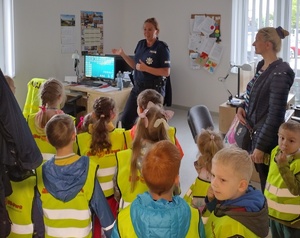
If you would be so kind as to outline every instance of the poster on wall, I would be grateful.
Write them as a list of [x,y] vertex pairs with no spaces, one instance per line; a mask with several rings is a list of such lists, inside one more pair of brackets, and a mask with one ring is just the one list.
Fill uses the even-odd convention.
[[61,52],[62,54],[73,53],[75,50],[75,15],[63,14],[60,15],[61,35]]
[[190,68],[195,69],[204,69],[213,74],[220,61],[223,53],[223,47],[221,43],[221,34],[220,27],[221,15],[217,14],[192,14],[190,21],[190,31],[188,44],[190,63]]
[[81,54],[84,55],[93,55],[102,54],[103,52],[103,13],[101,12],[85,11],[81,11]]

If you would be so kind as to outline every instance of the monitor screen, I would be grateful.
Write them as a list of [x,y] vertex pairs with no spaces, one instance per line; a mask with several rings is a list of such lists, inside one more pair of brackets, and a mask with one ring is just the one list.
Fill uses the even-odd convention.
[[112,56],[92,55],[85,55],[84,58],[84,76],[87,78],[104,79],[108,79],[113,80],[115,77],[115,58]]

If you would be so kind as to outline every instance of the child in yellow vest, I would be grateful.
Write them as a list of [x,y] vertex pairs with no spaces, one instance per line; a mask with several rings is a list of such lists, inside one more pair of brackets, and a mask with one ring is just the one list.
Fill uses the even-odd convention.
[[86,156],[78,156],[73,151],[73,144],[76,138],[76,131],[73,120],[67,114],[59,114],[52,117],[47,123],[45,129],[48,141],[56,148],[56,155],[37,169],[37,191],[38,193],[37,200],[44,218],[46,237],[92,237],[92,213],[95,212],[100,221],[106,236],[110,237],[111,231],[114,221],[114,219],[101,188],[95,176],[99,166]]
[[138,197],[127,207],[119,212],[112,235],[113,238],[124,237],[132,237],[130,238],[141,237],[145,238],[152,237],[186,237],[190,238],[205,237],[204,228],[201,222],[199,210],[190,207],[179,195],[173,196],[174,186],[179,186],[179,171],[181,160],[181,156],[176,146],[168,140],[163,140],[154,144],[150,150],[145,155],[143,161],[141,170],[143,179],[150,190],[136,196]]
[[[151,102],[156,105],[163,107],[163,103],[164,99],[162,95],[155,90],[153,89],[145,89],[138,95],[137,100],[137,106],[138,104],[137,111],[138,115],[142,113],[146,109],[149,102]],[[132,142],[134,138],[136,131],[136,123],[130,130],[126,130],[125,132],[126,140],[128,148],[132,148]],[[176,130],[174,127],[170,127],[170,138],[175,144],[178,148],[182,156],[182,158],[184,154],[181,146],[176,136]]]
[[[136,197],[139,194],[147,191],[147,187],[140,175],[140,171],[144,156],[148,149],[156,142],[163,140],[170,140],[168,134],[169,126],[167,122],[172,115],[172,111],[167,111],[149,101],[147,108],[141,113],[139,115],[136,132],[133,142],[132,149],[123,150],[117,153],[117,159],[118,163],[117,172],[117,185],[116,190],[119,190],[121,198],[119,205],[119,209],[122,209],[132,202]],[[118,191],[114,192],[117,196]]]
[[273,238],[286,237],[300,237],[300,123],[291,120],[284,123],[279,127],[278,138],[278,146],[273,149],[271,153],[270,166],[265,189],[264,193],[267,199],[270,221],[270,227]]
[[[77,141],[79,149],[81,155],[86,155],[97,164],[100,166],[97,172],[97,177],[100,185],[109,204],[114,217],[117,215],[118,203],[114,196],[114,184],[113,180],[117,165],[116,154],[119,151],[126,149],[126,144],[124,136],[124,129],[120,128],[115,128],[113,122],[117,114],[115,102],[112,98],[106,97],[101,97],[96,99],[93,105],[93,111],[91,115],[93,123],[89,125],[89,131],[77,135]],[[95,228],[94,233],[95,238],[100,231],[98,221],[96,217],[94,225]]]
[[[199,152],[198,159],[194,163],[195,168],[198,174],[198,176],[185,195],[184,198],[190,205],[200,210],[202,214],[205,212],[205,198],[207,194],[207,191],[210,185],[211,177],[211,173],[212,159],[216,152],[224,147],[223,140],[222,136],[220,134],[209,129],[203,129],[197,139],[197,144]],[[204,224],[207,216],[202,216]]]
[[208,195],[206,199],[207,207],[211,212],[206,224],[205,225],[206,237],[245,237],[249,238],[260,237],[267,237],[269,230],[269,221],[266,200],[261,191],[255,189],[251,186],[249,184],[253,169],[253,163],[247,151],[241,149],[235,146],[230,146],[219,150],[214,156],[212,160],[212,167],[211,172],[212,176],[211,181],[211,186],[208,190]]

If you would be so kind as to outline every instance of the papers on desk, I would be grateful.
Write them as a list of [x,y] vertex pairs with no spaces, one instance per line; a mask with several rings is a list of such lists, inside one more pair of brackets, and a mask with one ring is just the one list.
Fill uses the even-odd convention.
[[98,88],[93,88],[95,91],[104,92],[118,91],[119,89],[120,88],[109,86],[108,87]]

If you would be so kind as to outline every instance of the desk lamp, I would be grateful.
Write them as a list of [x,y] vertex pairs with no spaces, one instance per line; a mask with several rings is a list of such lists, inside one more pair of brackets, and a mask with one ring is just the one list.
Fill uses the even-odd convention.
[[80,57],[77,50],[72,54],[73,63],[74,67],[74,71],[76,72],[77,80],[79,77],[79,67],[78,69],[79,64],[80,60],[79,62]]
[[[237,105],[241,103],[242,101],[239,99],[244,99],[243,96],[240,95],[240,71],[241,69],[245,71],[251,71],[252,69],[251,65],[247,64],[239,65],[234,65],[230,64],[230,67],[226,76],[217,79],[223,83],[226,90],[229,94],[228,100],[228,104],[235,105]],[[234,68],[236,67],[238,70],[238,82],[237,91],[237,95],[234,97],[225,84],[228,77],[233,67]]]
[[238,69],[238,78],[237,93],[236,98],[240,99],[244,99],[243,96],[240,95],[240,70],[242,69],[244,71],[251,71],[252,69],[251,65],[249,64],[244,64],[242,65],[231,65],[231,69],[235,67]]

